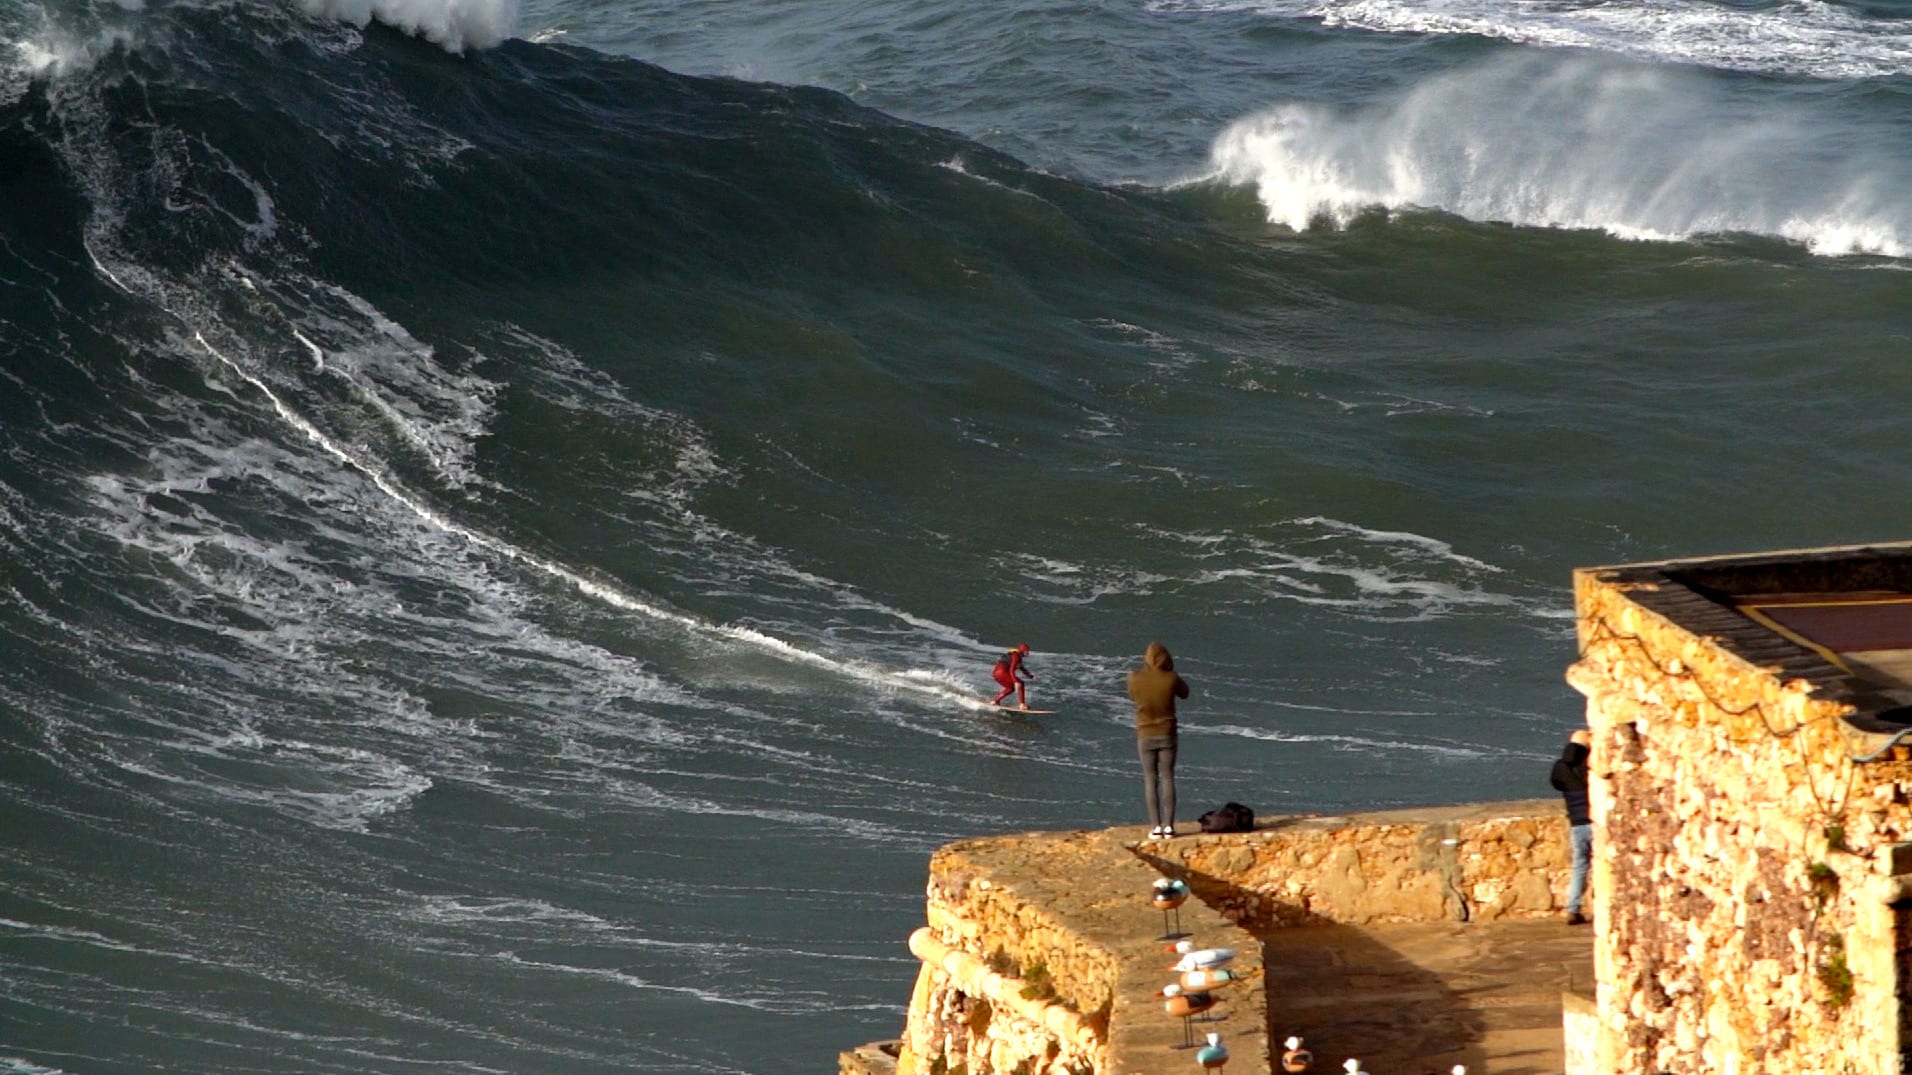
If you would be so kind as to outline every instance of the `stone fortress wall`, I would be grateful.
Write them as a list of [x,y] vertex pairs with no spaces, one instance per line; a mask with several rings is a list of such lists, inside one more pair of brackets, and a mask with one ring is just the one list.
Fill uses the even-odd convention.
[[1567,677],[1585,696],[1593,742],[1590,788],[1597,838],[1594,872],[1597,1071],[1899,1075],[1903,1048],[1898,951],[1906,942],[1912,861],[1902,847],[1912,829],[1907,793],[1912,770],[1902,748],[1866,762],[1868,739],[1843,720],[1853,709],[1804,677],[1811,664],[1780,639],[1727,650],[1718,636],[1744,627],[1732,610],[1679,609],[1679,622],[1640,603],[1670,600],[1655,589],[1595,569],[1575,575],[1581,656]]

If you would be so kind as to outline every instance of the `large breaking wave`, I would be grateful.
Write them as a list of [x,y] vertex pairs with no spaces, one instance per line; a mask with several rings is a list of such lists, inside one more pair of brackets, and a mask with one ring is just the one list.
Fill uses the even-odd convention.
[[1407,91],[1361,108],[1340,108],[1311,103],[1286,103],[1236,121],[1215,140],[1206,179],[1254,187],[1271,221],[1299,230],[1323,221],[1340,227],[1369,210],[1439,210],[1471,219],[1540,227],[1599,230],[1628,239],[1672,240],[1735,233],[1782,238],[1824,255],[1872,254],[1904,258],[1912,249],[1912,159],[1901,152],[1903,133],[1883,124],[1868,138],[1853,116],[1822,100],[1767,95],[1754,107],[1734,97],[1714,75],[1672,67],[1631,64],[1604,57],[1520,53],[1485,59],[1421,82]]

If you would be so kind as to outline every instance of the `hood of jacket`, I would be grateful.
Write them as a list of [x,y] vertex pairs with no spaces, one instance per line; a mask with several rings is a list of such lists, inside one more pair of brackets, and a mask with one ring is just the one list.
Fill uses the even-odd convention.
[[1147,668],[1163,671],[1173,671],[1173,661],[1170,653],[1165,646],[1158,642],[1151,642],[1144,653],[1144,663]]

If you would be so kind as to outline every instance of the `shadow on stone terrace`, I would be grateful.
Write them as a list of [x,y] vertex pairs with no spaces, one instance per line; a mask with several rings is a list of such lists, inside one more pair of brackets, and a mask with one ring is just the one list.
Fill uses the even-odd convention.
[[[1557,918],[1468,922],[1454,921],[1342,924],[1294,906],[1281,906],[1274,917],[1289,924],[1248,925],[1262,945],[1270,1039],[1278,1058],[1285,1038],[1299,1036],[1316,1057],[1315,1071],[1338,1072],[1345,1058],[1356,1057],[1372,1075],[1444,1075],[1457,1063],[1476,1073],[1499,1075],[1552,1075],[1564,1069],[1561,992],[1592,989],[1592,942],[1589,927],[1567,927]],[[1181,862],[1151,854],[1147,844],[1137,847],[1137,854],[1166,875],[1184,877],[1203,900],[1220,904],[1238,893],[1229,879],[1189,869]]]

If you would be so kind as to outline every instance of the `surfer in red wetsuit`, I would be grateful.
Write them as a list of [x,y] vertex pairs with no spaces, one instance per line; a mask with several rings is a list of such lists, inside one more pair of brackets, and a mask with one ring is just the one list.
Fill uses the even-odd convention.
[[1012,691],[1018,695],[1019,708],[1028,709],[1026,694],[1026,679],[1032,679],[1033,675],[1029,673],[1023,663],[1023,658],[1031,651],[1027,643],[1020,643],[1017,647],[1008,651],[995,665],[991,676],[1002,688],[991,704],[1000,705]]

